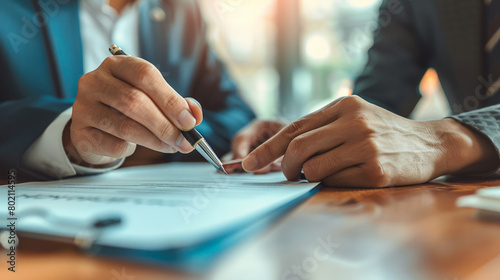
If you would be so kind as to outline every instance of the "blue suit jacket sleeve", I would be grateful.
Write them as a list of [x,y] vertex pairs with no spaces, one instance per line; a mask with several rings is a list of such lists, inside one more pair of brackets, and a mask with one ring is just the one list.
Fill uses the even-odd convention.
[[0,177],[6,177],[8,169],[16,169],[20,177],[34,177],[44,179],[48,178],[41,174],[35,174],[21,165],[21,161],[23,154],[57,116],[72,105],[73,100],[63,100],[50,96],[39,96],[41,97],[0,102],[0,134],[4,135],[0,139],[0,170],[6,173]]

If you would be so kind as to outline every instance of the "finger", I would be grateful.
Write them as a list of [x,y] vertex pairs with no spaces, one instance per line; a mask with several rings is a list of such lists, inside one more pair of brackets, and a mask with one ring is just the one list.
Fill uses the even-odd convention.
[[237,134],[233,139],[231,146],[232,153],[233,155],[233,159],[242,159],[249,154],[252,147],[256,147],[260,143],[256,144],[256,135],[260,134],[258,129],[255,125],[260,123],[260,121],[254,121],[242,129]]
[[223,166],[227,173],[232,174],[230,173],[234,173],[241,172],[241,160],[230,160],[232,161],[227,161],[223,162]]
[[228,167],[224,167],[225,170],[228,174],[239,173],[241,172],[241,166],[239,167],[232,166]]
[[[107,79],[99,84],[106,85],[96,97],[102,103],[119,111],[131,119],[134,120],[145,127],[159,139],[165,143],[173,147],[177,147],[179,151],[184,152],[193,151],[187,148],[189,144],[182,136],[178,128],[173,125],[163,114],[152,100],[143,92],[122,81],[115,79]],[[98,114],[99,117],[104,116]]]
[[269,165],[259,170],[252,172],[257,175],[261,175],[270,173],[272,169],[271,166],[272,165]]
[[377,162],[369,162],[360,165],[347,168],[327,177],[322,181],[325,185],[333,187],[344,187],[367,188],[373,188],[388,187],[388,181],[384,174],[382,166]]
[[269,172],[278,172],[282,171],[282,169],[280,165],[276,165],[272,164],[271,167],[271,171]]
[[180,138],[176,141],[175,146],[170,145],[162,141],[144,126],[116,110],[99,103],[94,110],[96,113],[91,116],[93,126],[98,129],[126,141],[140,145],[159,152],[168,153],[175,153],[179,151],[186,153],[193,150],[192,146],[179,134]]
[[185,131],[192,130],[198,121],[193,115],[186,100],[175,91],[165,80],[162,75],[156,67],[150,63],[140,58],[120,56],[121,57],[110,57],[105,60],[106,66],[108,66],[113,76],[128,83],[146,93],[169,120],[178,128]]
[[281,162],[282,161],[277,161],[273,162],[270,166],[271,166],[271,172],[277,172],[282,171]]
[[252,144],[251,138],[245,133],[241,134],[239,134],[233,139],[231,147],[233,156],[233,159],[242,159],[249,154]]
[[294,138],[290,143],[285,153],[282,164],[282,169],[287,179],[293,181],[299,179],[301,171],[305,162],[316,155],[320,154],[333,149],[346,141],[346,135],[342,132],[346,131],[342,123],[334,122],[327,125],[307,132]]
[[72,142],[83,160],[91,164],[95,164],[96,165],[110,162],[109,157],[114,160],[132,155],[135,151],[136,145],[123,140],[92,127],[86,127],[88,128],[72,130]]
[[363,183],[364,182],[360,182],[359,178],[364,178],[361,166],[354,166],[331,175],[322,180],[323,184],[330,187],[362,187]]
[[203,118],[202,107],[200,103],[195,99],[190,97],[186,97],[188,98],[185,98],[188,103],[190,109],[192,113],[196,120],[197,120],[196,125],[197,126],[202,123]]
[[284,123],[277,121],[270,121],[256,120],[249,125],[242,129],[233,140],[232,145],[232,153],[235,159],[242,159],[248,155],[250,151],[254,149],[260,145],[281,130],[285,125]]
[[339,101],[337,100],[324,109],[311,114],[297,121],[293,122],[249,154],[243,162],[243,168],[249,172],[260,169],[270,164],[280,156],[284,155],[291,141],[298,136],[311,130],[315,129],[333,121],[338,118],[338,112],[336,112],[335,107]]
[[[303,164],[302,168],[307,179],[312,182],[318,182],[331,175],[339,172],[344,169],[362,164],[367,160],[367,153],[362,148],[352,144],[343,144],[331,150],[313,157],[309,159]],[[295,174],[288,174],[290,176],[300,176],[300,170],[298,170],[299,175]],[[283,164],[283,172],[288,173],[290,170],[286,170]]]
[[266,174],[272,172],[277,172],[282,171],[281,167],[282,157],[280,157],[280,158],[276,160],[270,165],[264,168],[254,172],[254,174]]

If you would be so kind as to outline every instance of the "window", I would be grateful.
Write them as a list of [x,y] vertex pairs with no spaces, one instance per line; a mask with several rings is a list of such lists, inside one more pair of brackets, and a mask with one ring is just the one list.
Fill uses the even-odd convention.
[[[291,120],[320,108],[337,98],[351,94],[354,80],[365,64],[367,51],[372,43],[372,32],[376,28],[378,12],[381,0],[199,0],[209,27],[207,36],[219,56],[227,64],[231,74],[242,90],[242,94],[261,118],[284,117]],[[434,70],[430,71],[423,80],[421,90],[424,96],[412,116],[419,119],[433,119],[442,117],[450,112]]]

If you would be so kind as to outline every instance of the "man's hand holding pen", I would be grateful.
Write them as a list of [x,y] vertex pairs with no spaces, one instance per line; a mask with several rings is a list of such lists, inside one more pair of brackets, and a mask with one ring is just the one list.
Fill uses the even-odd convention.
[[74,161],[83,161],[91,165],[100,165],[110,163],[117,159],[127,157],[133,154],[137,144],[153,150],[165,153],[189,153],[194,149],[183,136],[179,130],[189,131],[202,122],[203,117],[201,106],[195,99],[181,97],[165,80],[157,68],[148,62],[140,58],[125,56],[108,57],[98,69],[83,76],[79,82],[77,96],[73,106],[72,122],[65,129],[63,140],[66,151]]

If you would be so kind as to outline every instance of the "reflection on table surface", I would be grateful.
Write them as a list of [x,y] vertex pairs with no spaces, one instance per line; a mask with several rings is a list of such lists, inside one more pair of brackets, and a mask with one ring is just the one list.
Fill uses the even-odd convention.
[[[16,273],[8,272],[6,268],[0,271],[0,279],[199,279],[221,280],[230,279],[390,279],[499,279],[498,268],[500,264],[500,223],[476,220],[472,209],[458,208],[454,204],[458,197],[474,193],[479,188],[500,185],[500,181],[438,181],[423,185],[383,189],[332,189],[326,188],[275,222],[273,226],[243,241],[225,252],[211,269],[201,274],[189,274],[148,265],[104,258],[81,253],[72,246],[21,238]],[[3,251],[1,261],[5,263],[6,257]]]

